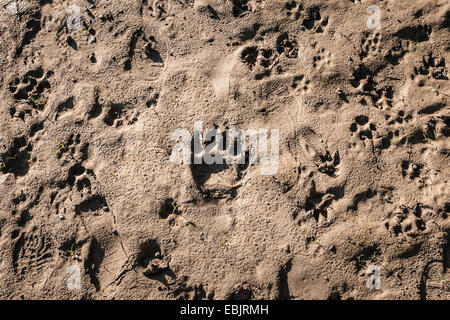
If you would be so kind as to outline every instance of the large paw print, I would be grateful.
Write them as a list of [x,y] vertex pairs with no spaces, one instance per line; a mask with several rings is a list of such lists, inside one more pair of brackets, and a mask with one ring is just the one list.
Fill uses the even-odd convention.
[[317,5],[312,7],[308,8],[304,18],[303,17],[302,26],[308,30],[312,30],[313,28],[316,33],[323,33],[324,29],[328,24],[328,17],[322,17],[320,13],[320,9]]
[[297,58],[298,54],[298,50],[297,43],[296,39],[291,35],[285,32],[278,37],[276,41],[276,48],[278,52],[280,55],[284,53],[288,58]]
[[12,94],[14,99],[18,100],[27,101],[33,107],[40,109],[42,109],[45,104],[44,100],[42,99],[42,95],[46,89],[48,89],[51,87],[48,79],[53,73],[50,71],[45,73],[42,68],[38,68],[27,72],[22,78],[23,79],[16,78],[9,83],[9,89]]
[[414,74],[411,75],[412,79],[420,75],[427,76],[431,75],[434,79],[441,80],[448,80],[448,72],[447,72],[445,59],[441,57],[442,58],[433,57],[433,53],[429,53],[429,54],[422,57],[422,64],[418,67],[414,67]]
[[301,14],[301,13],[304,9],[302,4],[297,2],[298,1],[288,1],[285,6],[286,11],[287,9],[287,15],[292,18],[290,19],[297,20],[300,18]]
[[340,161],[340,156],[338,151],[336,151],[333,158],[328,150],[325,155],[320,155],[321,160],[322,164],[319,166],[318,171],[322,173],[324,173],[331,177],[337,177],[337,173],[339,169]]
[[355,122],[351,124],[350,128],[350,132],[357,133],[360,140],[371,139],[373,139],[373,132],[376,131],[376,127],[374,123],[369,123],[369,119],[367,116],[363,115],[358,115],[360,116],[355,117]]
[[364,59],[364,58],[374,56],[380,53],[381,52],[380,50],[381,36],[379,32],[378,32],[371,34],[365,33],[361,41],[361,50],[360,57]]
[[274,65],[276,64],[278,55],[272,49],[268,49],[262,48],[255,46],[246,47],[242,52],[241,57],[242,60],[248,67],[252,72],[253,75],[256,80],[260,80],[271,75],[271,71]]
[[164,1],[160,0],[152,0],[154,1],[149,1],[149,5],[148,8],[151,12],[151,15],[156,18],[156,19],[161,20],[167,15],[164,4]]
[[396,236],[399,236],[403,234],[409,237],[416,237],[420,235],[426,228],[424,220],[418,215],[417,215],[408,208],[402,207],[395,212],[390,214],[387,221],[383,222],[387,230],[388,230]]

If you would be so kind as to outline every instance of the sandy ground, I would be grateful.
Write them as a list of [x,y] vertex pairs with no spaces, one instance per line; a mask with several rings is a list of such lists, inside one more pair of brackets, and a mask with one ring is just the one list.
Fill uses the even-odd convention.
[[[2,0],[0,19],[0,97],[0,298],[5,299],[450,299],[449,144],[450,126],[449,97],[450,29],[450,3],[446,0],[306,0],[302,1],[272,0],[87,0],[33,0],[17,2]],[[261,164],[221,165],[179,165],[168,161],[175,143],[170,136],[179,127],[193,132],[195,121],[203,121],[204,128],[280,129],[279,170],[275,176],[260,175]],[[70,30],[66,24],[74,12],[67,12],[69,4],[80,7],[80,29]],[[368,27],[370,4],[380,8],[380,29]],[[369,286],[372,265],[380,270],[379,289]]]

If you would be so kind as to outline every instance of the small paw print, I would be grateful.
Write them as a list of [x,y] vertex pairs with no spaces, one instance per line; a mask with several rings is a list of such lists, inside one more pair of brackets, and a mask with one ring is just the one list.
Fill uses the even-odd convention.
[[301,13],[304,9],[302,4],[297,2],[298,1],[290,1],[286,3],[285,8],[287,11],[287,15],[292,18],[290,19],[297,20],[300,18],[301,14]]
[[318,53],[318,55],[314,56],[313,59],[313,67],[319,70],[323,70],[322,69],[330,66],[331,62],[331,53],[328,52],[327,53],[323,47]]

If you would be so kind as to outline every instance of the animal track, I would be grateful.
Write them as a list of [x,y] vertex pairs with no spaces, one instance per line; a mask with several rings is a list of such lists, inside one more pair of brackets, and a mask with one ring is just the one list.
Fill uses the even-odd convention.
[[328,23],[328,17],[322,17],[320,13],[320,9],[317,5],[312,7],[308,8],[304,14],[303,15],[304,17],[302,23],[303,27],[307,29],[308,30],[312,30],[313,28],[316,33],[322,33],[324,32],[324,28],[327,27]]
[[405,207],[401,207],[400,209],[390,214],[384,224],[387,230],[388,230],[396,236],[403,234],[409,237],[416,237],[420,235],[426,228],[425,222],[418,213],[414,214],[410,209]]
[[243,49],[241,56],[242,60],[248,67],[252,72],[253,76],[256,80],[260,80],[271,75],[272,69],[275,64],[276,64],[278,55],[274,53],[273,49],[268,49],[260,48],[256,46],[251,46]]
[[410,114],[405,114],[405,112],[401,110],[399,111],[398,111],[396,115],[393,116],[389,115],[386,116],[386,120],[390,120],[388,122],[388,125],[401,124],[406,124],[412,120],[412,115]]
[[150,0],[149,3],[148,8],[150,11],[152,16],[157,19],[160,20],[164,20],[167,14],[164,3],[164,1],[160,0]]
[[[286,31],[276,38],[275,48],[269,48],[253,45],[244,48],[241,53],[241,59],[243,63],[247,65],[252,72],[253,78],[257,80],[261,80],[271,75],[274,67],[279,63],[282,56],[289,58],[297,58],[298,52],[297,42],[294,36],[289,35]],[[281,69],[277,69],[279,73]]]
[[91,196],[90,196],[86,199],[80,203],[75,206],[75,213],[78,214],[92,212],[96,215],[97,215],[100,210],[104,212],[110,212],[110,210],[107,204],[106,199],[105,197],[101,195],[96,194]]
[[300,206],[300,209],[304,209],[306,213],[306,217],[299,220],[299,222],[309,218],[309,217],[313,217],[317,223],[322,219],[327,220],[328,216],[328,208],[332,202],[336,200],[336,196],[331,193],[320,193],[316,191],[315,184],[314,184],[310,191],[310,193],[304,205]]
[[1,160],[0,164],[0,168],[3,173],[12,173],[16,176],[23,176],[27,174],[30,166],[29,161],[31,157],[30,154],[33,148],[32,144],[28,142],[25,136],[21,136],[13,139],[12,145],[10,147],[5,153],[0,155]]
[[42,96],[45,90],[51,88],[48,78],[53,74],[52,70],[45,73],[41,67],[38,68],[27,72],[22,78],[23,79],[16,78],[9,83],[9,89],[13,96],[15,100],[21,101],[27,101],[30,106],[37,109],[42,110],[45,105],[46,100]]
[[418,128],[408,135],[407,139],[408,143],[413,144],[427,143],[430,141],[435,141],[439,139],[445,139],[449,134],[448,117],[444,116],[442,117],[434,117],[428,120],[422,127],[423,128]]
[[152,239],[148,239],[140,244],[136,259],[136,263],[135,267],[137,267],[142,270],[143,275],[151,279],[157,280],[166,285],[168,285],[166,278],[166,275],[173,280],[175,279],[175,275],[169,267],[169,260],[165,257],[161,248],[157,240]]
[[446,63],[443,57],[438,58],[433,56],[431,51],[429,54],[422,57],[422,62],[420,66],[414,68],[414,74],[410,75],[413,80],[415,77],[420,75],[427,76],[431,75],[434,79],[441,80],[448,80],[448,72],[446,68]]
[[[241,145],[242,150],[238,150],[237,141],[237,136],[231,138],[231,134],[227,137],[230,139],[227,143],[227,138],[225,134],[226,129],[219,133],[219,128],[216,135],[211,141],[216,141],[217,151],[214,152],[214,156],[221,154],[222,159],[227,159],[227,156],[230,156],[230,160],[234,160],[233,164],[227,162],[220,164],[206,164],[203,159],[201,164],[191,164],[191,173],[194,181],[198,189],[206,196],[215,199],[228,198],[232,198],[236,196],[237,191],[241,186],[240,182],[250,165],[249,152],[249,148],[248,144]],[[227,145],[231,145],[231,143],[235,146],[229,155],[225,153]],[[217,136],[217,141],[215,140]],[[208,142],[208,147],[210,146]]]
[[409,52],[410,52],[410,42],[397,39],[397,42],[389,49],[388,53],[385,57],[389,62],[391,65],[396,66],[400,64],[400,60]]
[[284,33],[283,33],[277,38],[276,43],[276,48],[278,52],[280,55],[284,53],[288,58],[297,58],[298,54],[298,51],[297,42],[294,36],[290,35],[286,32]]
[[360,55],[361,59],[363,59],[369,56],[370,57],[378,54],[381,52],[380,47],[381,42],[382,38],[380,33],[378,32],[373,33],[365,32],[362,39],[361,40],[361,51]]
[[[392,86],[385,86],[381,88],[378,87],[378,83],[375,81],[371,71],[363,64],[360,64],[359,66],[353,69],[352,78],[350,82],[353,87],[357,89],[356,95],[366,96],[370,97],[373,104],[378,108],[383,109],[392,107],[392,101],[394,94]],[[365,104],[366,103],[365,99],[362,100]]]
[[301,14],[304,9],[302,4],[297,2],[298,1],[288,1],[285,6],[286,12],[287,10],[286,14],[294,20],[298,20],[301,16]]
[[174,284],[174,289],[170,290],[169,294],[173,299],[178,300],[202,300],[207,299],[212,300],[214,297],[214,291],[207,292],[202,284],[198,285],[187,285],[188,277],[183,277]]
[[311,81],[308,79],[302,74],[301,75],[295,76],[292,82],[291,87],[302,95],[303,95],[307,94],[311,92]]
[[338,171],[340,163],[340,156],[338,151],[336,151],[333,157],[331,155],[328,150],[325,155],[320,155],[321,160],[323,164],[319,166],[318,171],[322,173],[324,173],[330,176],[331,177],[337,177],[336,172]]
[[228,0],[232,2],[233,7],[232,12],[234,17],[236,17],[236,18],[245,16],[249,12],[253,12],[257,9],[257,5],[255,0]]
[[15,54],[15,58],[16,58],[20,57],[23,51],[23,49],[33,41],[38,33],[41,31],[41,16],[40,11],[36,11],[27,22],[25,26],[25,30],[26,30],[24,34],[21,42],[17,49]]
[[318,55],[314,56],[313,59],[313,67],[321,71],[321,70],[329,68],[331,64],[331,58],[332,54],[328,52],[327,53],[323,47],[318,53]]
[[[339,187],[335,188],[330,188],[322,192],[317,190],[315,181],[311,179],[306,196],[298,205],[298,206],[292,215],[292,218],[297,221],[298,225],[300,225],[305,222],[313,218],[316,222],[321,223],[328,221],[332,212],[332,203],[339,200],[344,196],[343,189]],[[301,217],[298,213],[302,213]]]
[[360,140],[371,139],[373,139],[373,132],[376,131],[376,127],[374,123],[369,123],[369,119],[368,117],[364,115],[360,115],[360,116],[355,117],[355,122],[351,124],[350,129],[351,133],[357,133],[358,136]]
[[80,138],[80,134],[75,135],[71,134],[67,142],[64,147],[59,149],[57,157],[59,159],[68,151],[71,159],[64,161],[69,161],[73,163],[75,159],[75,163],[71,165],[68,171],[67,180],[60,182],[59,188],[63,189],[67,185],[72,189],[75,185],[79,192],[84,191],[85,188],[90,195],[91,191],[91,183],[89,178],[89,174],[94,175],[91,171],[86,169],[83,165],[83,162],[87,160],[89,155],[89,143],[83,143],[81,147],[77,147],[81,143]]
[[421,172],[422,168],[423,170],[424,164],[418,163],[412,163],[408,160],[404,160],[401,165],[402,169],[402,176],[404,177],[408,176],[410,178],[409,179],[413,180],[420,177]]
[[436,133],[434,138],[438,139],[442,136],[443,139],[450,137],[450,116],[439,116],[437,117],[430,120],[430,121],[434,122],[434,128]]
[[[41,196],[44,190],[42,185],[37,191],[34,196],[27,196],[22,189],[20,195],[16,195],[14,199],[13,197],[12,204],[13,208],[12,213],[16,218],[17,225],[20,227],[24,227],[33,217],[32,217],[30,212],[33,208],[39,204]],[[18,211],[21,213],[17,216]]]
[[108,104],[107,110],[103,119],[104,123],[109,126],[117,128],[121,126],[126,122],[127,125],[131,125],[135,123],[138,119],[139,113],[138,111],[134,112],[126,107],[129,105],[125,103],[112,103],[110,100]]
[[64,101],[60,103],[57,107],[56,111],[57,111],[54,119],[57,121],[60,115],[63,113],[73,109],[74,107],[74,101],[73,97],[69,97]]
[[401,29],[394,34],[397,37],[401,39],[406,40],[412,41],[417,43],[420,42],[428,41],[429,40],[429,36],[432,32],[432,30],[431,26],[425,25],[419,25],[417,26],[408,26]]
[[129,45],[128,55],[123,65],[126,71],[132,70],[134,66],[143,76],[150,76],[150,78],[154,78],[159,75],[161,67],[163,67],[163,59],[160,52],[163,48],[161,46],[153,36],[147,37],[141,29],[137,29],[132,35]]

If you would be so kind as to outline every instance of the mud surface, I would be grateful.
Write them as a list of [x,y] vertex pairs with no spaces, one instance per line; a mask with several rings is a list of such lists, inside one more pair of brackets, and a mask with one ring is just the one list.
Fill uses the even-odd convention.
[[[0,40],[0,298],[6,299],[450,299],[450,198],[449,194],[450,156],[449,68],[450,58],[450,5],[447,0],[329,0],[281,1],[272,0],[185,0],[93,1],[1,1]],[[260,165],[178,165],[168,161],[175,145],[170,135],[179,127],[193,132],[195,121],[203,121],[204,128],[280,129],[279,171],[273,176],[260,175]],[[367,27],[369,5],[378,5],[381,14],[380,29]],[[370,289],[367,284],[369,265],[380,268],[381,289]],[[67,25],[73,13],[66,11],[71,4],[80,7],[80,29],[70,30]]]

